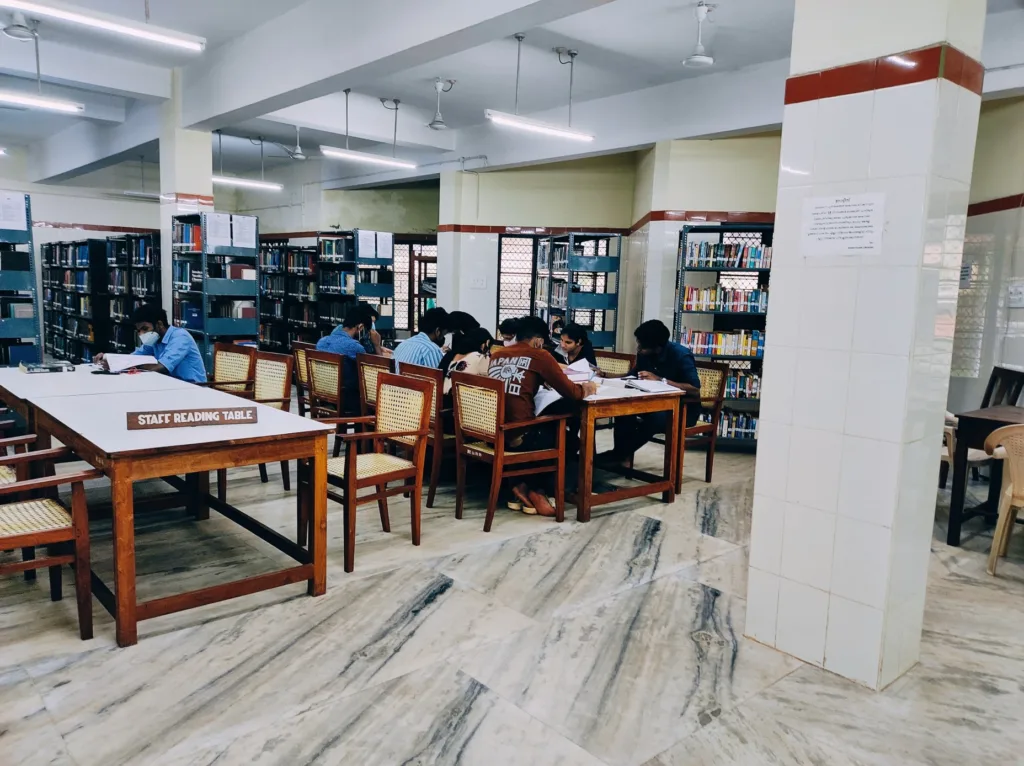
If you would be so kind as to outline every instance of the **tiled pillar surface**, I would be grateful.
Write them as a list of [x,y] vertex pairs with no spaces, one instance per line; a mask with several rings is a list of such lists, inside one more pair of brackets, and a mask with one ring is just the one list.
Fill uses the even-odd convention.
[[[918,656],[961,257],[983,74],[979,58],[986,5],[985,0],[857,0],[797,0],[791,76],[787,84],[754,502],[746,633],[755,639],[875,689],[886,686],[916,663]],[[861,194],[885,195],[880,245],[852,255],[830,255],[803,236],[806,200]]]
[[163,120],[160,137],[161,241],[162,264],[161,273],[163,306],[171,316],[173,272],[171,266],[172,240],[172,216],[212,210],[214,205],[212,179],[213,159],[211,133],[181,129],[181,91],[179,73],[175,69],[172,85],[172,98],[163,106]]

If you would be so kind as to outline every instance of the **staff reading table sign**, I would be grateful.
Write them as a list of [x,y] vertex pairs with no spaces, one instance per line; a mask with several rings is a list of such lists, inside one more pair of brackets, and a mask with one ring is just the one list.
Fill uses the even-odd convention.
[[258,412],[256,407],[247,407],[180,410],[172,411],[132,412],[127,413],[127,430],[143,430],[165,428],[248,424],[258,423]]

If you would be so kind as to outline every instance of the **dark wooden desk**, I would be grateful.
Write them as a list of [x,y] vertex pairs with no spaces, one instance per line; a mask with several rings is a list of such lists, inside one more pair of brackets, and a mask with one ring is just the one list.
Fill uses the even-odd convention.
[[983,449],[986,438],[994,431],[1004,426],[1024,424],[1024,407],[1001,405],[968,412],[957,415],[956,444],[953,465],[953,481],[946,544],[959,547],[963,522],[979,516],[989,516],[994,518],[997,512],[1002,468],[1000,461],[993,461],[989,489],[989,497],[984,503],[970,508],[964,508],[968,467],[968,449]]

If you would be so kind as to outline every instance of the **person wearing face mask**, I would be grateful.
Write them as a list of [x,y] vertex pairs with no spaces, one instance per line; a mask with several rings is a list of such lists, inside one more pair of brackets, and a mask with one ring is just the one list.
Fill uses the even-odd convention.
[[499,326],[499,338],[505,346],[513,346],[516,342],[516,331],[517,325],[520,320],[519,318],[509,318],[502,321]]
[[448,331],[448,313],[442,308],[434,308],[426,311],[418,321],[419,333],[411,338],[400,343],[394,352],[393,357],[400,369],[402,363],[419,365],[426,367],[437,368],[443,356],[442,346]]
[[[375,323],[379,316],[377,310],[367,303],[360,303],[357,307],[366,313],[369,323],[364,332],[358,339],[363,347],[365,353],[383,356],[391,356],[393,352],[384,346],[380,335],[375,328]],[[340,325],[333,330],[332,335],[337,335],[345,333],[344,325]]]
[[358,415],[360,411],[360,396],[357,365],[358,354],[367,353],[359,339],[364,335],[371,322],[370,316],[364,308],[356,307],[349,311],[340,327],[331,334],[320,339],[315,347],[317,351],[337,354],[343,357],[343,369],[344,415]]
[[[131,320],[137,330],[140,346],[132,354],[154,356],[158,361],[154,364],[142,365],[138,369],[163,373],[184,381],[198,384],[207,382],[207,375],[202,356],[194,339],[187,330],[169,325],[166,311],[153,304],[144,304],[135,311]],[[97,354],[94,358],[95,362],[105,367],[104,354]]]
[[451,334],[451,343],[447,349],[443,349],[444,354],[437,368],[447,372],[456,354],[455,349],[463,335],[480,328],[479,322],[471,315],[465,312],[453,311],[448,314],[447,328]]
[[[547,384],[563,397],[545,408],[544,415],[578,411],[579,401],[597,392],[598,384],[592,381],[580,384],[572,383],[545,347],[545,342],[549,337],[547,324],[539,317],[524,317],[517,324],[517,343],[496,351],[491,356],[487,377],[503,381],[505,390],[505,419],[506,425],[535,418],[535,397],[541,386]],[[553,448],[557,442],[557,427],[564,427],[556,423],[510,432],[506,434],[506,447],[519,451],[532,451]],[[513,493],[527,513],[535,512],[545,516],[554,516],[555,512],[547,497],[547,487],[535,481],[531,486],[524,481],[513,487]],[[567,440],[567,459],[572,449]],[[542,474],[541,480],[551,477]]]

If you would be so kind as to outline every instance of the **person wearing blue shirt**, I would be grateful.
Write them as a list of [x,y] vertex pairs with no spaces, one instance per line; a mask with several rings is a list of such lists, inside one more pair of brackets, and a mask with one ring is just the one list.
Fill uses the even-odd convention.
[[[635,367],[627,374],[645,380],[660,380],[683,391],[689,396],[698,397],[700,393],[700,380],[692,352],[681,344],[670,341],[670,332],[666,325],[658,320],[649,320],[638,327],[634,334],[637,341],[637,359]],[[628,461],[634,453],[656,434],[665,433],[668,425],[669,412],[657,412],[642,415],[616,416],[614,424],[614,450],[601,455],[602,460],[611,462]],[[693,426],[699,418],[700,406],[690,404],[687,408],[687,427]]]
[[449,329],[448,313],[442,308],[434,308],[426,311],[418,322],[419,333],[411,338],[400,343],[394,352],[393,357],[400,372],[401,364],[414,364],[437,369],[443,357],[442,346]]
[[366,352],[361,341],[371,323],[368,312],[362,308],[355,308],[348,313],[340,326],[335,329],[331,334],[320,339],[316,346],[316,351],[337,354],[344,358],[342,367],[343,375],[344,415],[360,415],[360,393],[358,377],[357,356]]
[[[132,354],[153,356],[158,360],[156,364],[141,365],[138,369],[163,373],[187,382],[198,384],[207,382],[207,375],[202,356],[194,339],[187,330],[169,325],[166,312],[154,304],[144,304],[135,311],[131,320],[135,326],[141,344]],[[93,361],[103,364],[104,354],[97,354]]]

